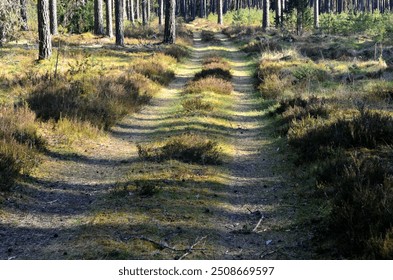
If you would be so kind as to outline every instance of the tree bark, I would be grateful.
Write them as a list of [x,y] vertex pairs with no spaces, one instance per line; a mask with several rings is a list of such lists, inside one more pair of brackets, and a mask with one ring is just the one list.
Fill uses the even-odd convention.
[[174,44],[176,40],[176,20],[175,16],[176,6],[176,0],[165,0],[165,7],[166,5],[165,14],[165,23],[164,34],[164,38],[163,42],[169,44]]
[[319,0],[314,0],[314,28],[319,28]]
[[281,0],[275,0],[275,26],[278,28],[280,26],[281,22]]
[[142,0],[142,24],[145,25],[147,24],[147,10],[146,12],[147,6],[147,0]]
[[48,0],[38,0],[37,5],[38,22],[39,44],[39,60],[46,59],[50,57],[52,53],[52,49],[50,29],[49,7],[49,3]]
[[49,3],[50,24],[51,35],[56,35],[58,34],[58,30],[57,13],[57,0],[50,0]]
[[146,12],[146,16],[147,22],[149,22],[151,18],[151,4],[150,0],[146,0],[147,2]]
[[263,14],[262,27],[264,31],[267,31],[269,29],[270,25],[269,13],[270,7],[270,1],[268,0],[263,0]]
[[217,10],[218,18],[217,23],[221,25],[223,25],[223,0],[217,0]]
[[140,21],[140,0],[136,0],[136,4],[135,8],[136,12],[136,20],[139,21]]
[[159,4],[159,10],[158,12],[159,16],[158,14],[159,18],[159,25],[162,25],[164,22],[164,4],[163,0],[158,0]]
[[112,15],[113,13],[112,0],[107,0],[106,3],[106,35],[111,38],[113,37],[113,32]]
[[21,25],[21,30],[23,31],[27,31],[28,29],[27,12],[27,6],[26,4],[27,0],[20,0],[20,7]]
[[129,0],[130,10],[130,19],[133,25],[135,22],[135,15],[134,4],[134,0]]
[[123,0],[115,0],[115,15],[116,35],[116,45],[123,46],[124,46],[124,10],[123,6],[124,2]]
[[94,33],[97,35],[102,35],[104,34],[103,21],[103,13],[102,0],[95,0],[94,3]]

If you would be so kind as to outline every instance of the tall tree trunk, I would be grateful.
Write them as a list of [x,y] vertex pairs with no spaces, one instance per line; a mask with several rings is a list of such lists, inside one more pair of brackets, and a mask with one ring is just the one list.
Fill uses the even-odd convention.
[[275,26],[278,27],[280,26],[281,20],[281,0],[275,0]]
[[133,25],[135,22],[135,13],[134,4],[134,0],[129,0],[130,10],[130,20],[132,23]]
[[146,12],[147,6],[147,0],[142,0],[142,24],[145,25],[147,24],[147,10]]
[[270,7],[270,0],[263,0],[263,14],[262,27],[264,31],[267,31],[269,29],[270,25],[269,13]]
[[50,24],[50,30],[52,35],[56,35],[58,34],[58,30],[57,13],[57,0],[49,0],[49,6]]
[[20,0],[20,7],[21,25],[21,30],[26,31],[28,30],[27,11],[27,3],[26,5],[27,0]]
[[124,46],[124,10],[123,6],[124,2],[123,0],[115,0],[115,15],[116,35],[116,45],[120,46]]
[[39,60],[46,59],[50,57],[52,53],[52,49],[50,29],[49,7],[49,3],[48,0],[38,0],[37,5],[38,22],[39,44]]
[[147,2],[146,12],[146,16],[147,22],[149,22],[151,17],[151,2],[150,0],[146,0]]
[[319,0],[314,0],[314,4],[313,2],[314,8],[314,28],[319,28]]
[[106,3],[106,35],[111,38],[113,37],[113,30],[112,17],[113,11],[112,2],[111,0],[107,0]]
[[164,22],[164,1],[162,0],[158,0],[159,4],[159,9],[158,13],[159,19],[159,25],[162,25]]
[[102,0],[95,0],[94,3],[94,33],[97,35],[102,35],[104,34],[103,21],[103,13]]
[[136,0],[135,10],[136,12],[136,20],[139,21],[140,21],[140,0]]
[[163,42],[169,44],[174,44],[176,39],[176,20],[175,16],[176,6],[176,0],[165,0],[165,7],[166,5],[165,14],[165,23],[164,34],[164,38]]
[[218,18],[217,23],[221,25],[223,25],[223,0],[217,0],[217,10]]

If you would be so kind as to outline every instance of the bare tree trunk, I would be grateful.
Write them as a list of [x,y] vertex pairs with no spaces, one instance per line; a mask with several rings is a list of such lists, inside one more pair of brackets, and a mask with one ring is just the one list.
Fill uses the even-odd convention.
[[134,4],[134,0],[131,0],[129,1],[130,5],[130,19],[133,25],[135,22],[135,15]]
[[148,22],[150,21],[151,15],[151,4],[150,0],[147,0],[146,15],[148,16],[146,17]]
[[223,0],[217,0],[217,9],[218,19],[217,23],[221,25],[223,25]]
[[49,3],[48,0],[38,0],[37,5],[38,22],[39,44],[39,60],[46,59],[50,57],[52,53],[52,49],[50,29],[49,7]]
[[175,16],[176,6],[176,0],[165,0],[165,6],[166,4],[165,13],[165,23],[164,34],[164,38],[163,42],[169,44],[174,44],[176,39],[176,20]]
[[94,33],[97,35],[102,35],[104,34],[103,21],[103,13],[102,0],[95,0],[94,3]]
[[58,34],[58,30],[57,13],[57,0],[50,0],[49,3],[50,24],[51,35],[56,35]]
[[113,37],[113,30],[112,17],[113,9],[112,4],[112,0],[107,0],[106,3],[106,35],[111,38]]
[[136,0],[136,7],[135,5],[136,13],[136,20],[139,21],[140,21],[140,0]]
[[275,0],[275,23],[276,27],[279,27],[281,23],[281,0]]
[[115,15],[116,35],[116,45],[123,46],[124,46],[124,10],[123,6],[124,2],[123,0],[115,0]]
[[270,25],[269,13],[270,7],[270,1],[268,0],[263,0],[263,14],[262,27],[264,31],[267,31],[269,29]]
[[147,0],[142,0],[142,24],[145,25],[147,24],[147,10],[146,12],[147,4]]
[[319,0],[314,0],[314,28],[319,28]]
[[159,25],[162,25],[164,21],[164,4],[163,0],[158,0],[159,4],[159,9],[158,13],[159,15]]
[[20,7],[21,25],[21,30],[26,31],[28,30],[27,11],[27,6],[26,4],[27,0],[20,0]]

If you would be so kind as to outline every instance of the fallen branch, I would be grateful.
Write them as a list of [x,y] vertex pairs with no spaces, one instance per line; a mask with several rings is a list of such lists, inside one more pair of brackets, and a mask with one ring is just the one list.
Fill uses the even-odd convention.
[[187,248],[181,249],[177,249],[173,247],[171,247],[166,243],[162,242],[158,242],[154,240],[144,236],[138,236],[133,238],[138,239],[146,241],[151,243],[155,245],[160,249],[162,250],[164,249],[168,249],[175,252],[186,252],[178,259],[180,260],[184,258],[188,255],[192,253],[194,251],[202,251],[207,249],[201,248],[195,248],[201,241],[207,238],[207,236],[206,236],[199,238],[196,239],[196,242]]
[[179,259],[180,260],[184,259],[186,256],[190,254],[196,249],[193,248],[197,245],[203,240],[207,238],[207,236],[204,236],[199,239],[197,238],[195,243],[189,247],[186,253],[182,255]]
[[252,231],[255,232],[256,232],[257,229],[261,223],[264,219],[266,217],[262,216],[258,222],[257,224]]
[[263,252],[260,256],[260,259],[264,259],[265,257],[273,254],[276,253],[276,250],[272,250],[274,251],[265,252],[267,251]]
[[173,247],[168,246],[167,244],[162,242],[158,242],[147,237],[143,236],[135,237],[137,239],[138,239],[142,240],[147,241],[155,245],[160,249],[168,249],[174,251],[184,251],[187,249],[177,249]]

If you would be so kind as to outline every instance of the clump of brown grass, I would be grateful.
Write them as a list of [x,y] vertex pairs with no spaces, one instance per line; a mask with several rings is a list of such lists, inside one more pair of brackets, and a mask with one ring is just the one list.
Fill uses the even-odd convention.
[[203,78],[196,81],[192,81],[188,82],[185,88],[184,93],[187,94],[197,94],[203,92],[212,92],[218,94],[224,94],[228,95],[229,94],[233,91],[233,87],[232,83],[222,79],[214,77],[205,77],[207,78]]
[[45,142],[37,133],[37,125],[35,122],[35,114],[23,105],[22,107],[13,108],[7,107],[0,108],[0,191],[7,191],[14,185],[20,174],[28,173],[37,163],[39,158],[38,159],[37,151],[43,149],[45,146]]
[[196,98],[187,99],[182,102],[182,105],[185,111],[189,113],[202,112],[207,111],[211,111],[213,110],[213,106],[209,103],[205,101],[203,101],[201,97],[194,97]]
[[155,145],[138,145],[138,153],[140,158],[147,160],[156,160],[160,161],[173,159],[188,163],[211,164],[219,164],[222,162],[220,149],[217,142],[211,140],[206,137],[191,133],[186,133],[181,135],[172,137],[167,141],[161,145],[157,146]]

